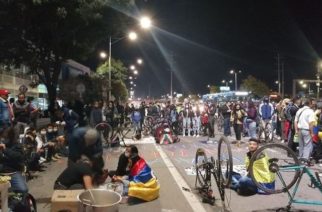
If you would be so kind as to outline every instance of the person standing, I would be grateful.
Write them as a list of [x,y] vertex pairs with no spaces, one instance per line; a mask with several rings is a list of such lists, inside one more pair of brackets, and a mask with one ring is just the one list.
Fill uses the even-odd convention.
[[8,128],[12,125],[13,115],[13,111],[8,99],[10,93],[8,90],[4,89],[0,89],[0,136],[4,130]]
[[103,117],[102,110],[100,106],[98,101],[95,101],[93,105],[93,107],[91,111],[90,118],[90,123],[91,127],[95,127],[95,126],[103,121]]
[[295,130],[298,135],[299,145],[299,158],[309,159],[313,150],[313,138],[314,134],[313,129],[315,122],[316,124],[316,119],[314,111],[311,109],[312,105],[312,100],[306,98],[303,102],[303,107],[296,112],[296,114],[294,122],[295,126]]
[[226,136],[230,136],[231,134],[231,128],[230,124],[231,114],[231,107],[230,109],[231,105],[230,102],[228,102],[220,108],[220,112],[222,113],[224,120],[224,135]]
[[26,100],[25,94],[21,93],[19,94],[18,95],[18,99],[13,105],[13,109],[14,113],[15,121],[18,125],[18,129],[20,130],[20,134],[23,134],[23,129],[27,127],[31,122],[31,113],[35,111],[35,109],[31,107],[31,106]]
[[285,113],[286,119],[289,120],[291,128],[290,131],[288,138],[288,147],[294,151],[295,152],[297,152],[298,143],[296,143],[294,142],[295,128],[295,118],[297,111],[298,111],[301,104],[301,100],[298,98],[294,98],[291,104],[290,102],[285,111]]
[[249,102],[248,107],[247,113],[247,117],[246,121],[248,125],[249,133],[250,138],[256,138],[256,124],[257,114],[257,110],[253,102]]
[[241,135],[243,123],[243,119],[246,115],[246,112],[242,109],[241,108],[239,103],[237,103],[234,107],[234,108],[231,114],[231,121],[233,124],[234,129],[236,137],[236,142],[237,146],[240,146],[241,140]]

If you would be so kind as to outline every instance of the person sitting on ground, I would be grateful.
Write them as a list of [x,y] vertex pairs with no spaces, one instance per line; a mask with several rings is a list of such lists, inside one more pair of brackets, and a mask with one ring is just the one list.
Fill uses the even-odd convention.
[[129,170],[127,170],[129,161],[129,157],[130,155],[131,149],[133,145],[126,147],[125,151],[119,156],[119,158],[117,168],[116,170],[109,171],[109,175],[112,179],[113,176],[122,176],[129,175]]
[[75,163],[67,167],[59,176],[55,182],[54,187],[55,190],[66,190],[87,189],[91,189],[98,185],[104,183],[108,175],[108,170],[103,170],[104,164],[103,159],[101,155],[96,155],[91,158],[89,158],[83,154],[80,159]]
[[11,191],[18,193],[28,193],[28,188],[25,179],[22,174],[25,168],[24,153],[22,144],[18,142],[16,134],[18,132],[12,127],[7,128],[3,134],[3,143],[0,144],[0,152],[1,150],[0,159],[0,173],[3,174],[10,175],[11,179],[10,181],[11,185]]
[[[232,182],[230,188],[237,191],[238,194],[243,195],[253,195],[257,193],[264,194],[264,192],[258,189],[256,185],[251,178],[248,173],[249,169],[250,160],[252,156],[259,147],[259,141],[253,137],[249,140],[248,147],[249,151],[246,154],[245,164],[247,173],[244,177],[241,174],[234,172],[232,176]],[[268,165],[264,165],[269,163],[268,161],[269,159],[267,155],[264,154],[259,157],[259,159],[254,162],[253,167],[253,171],[256,178],[258,182],[263,183],[263,185],[270,189],[274,189],[275,185],[275,175],[271,173],[268,169]]]
[[156,178],[153,174],[152,170],[145,160],[139,156],[138,150],[136,146],[132,145],[130,148],[129,163],[129,167],[130,171],[128,176],[113,176],[112,181],[122,182],[124,186],[123,193],[124,196],[134,197],[146,201],[151,201],[158,198],[159,194],[160,186]]

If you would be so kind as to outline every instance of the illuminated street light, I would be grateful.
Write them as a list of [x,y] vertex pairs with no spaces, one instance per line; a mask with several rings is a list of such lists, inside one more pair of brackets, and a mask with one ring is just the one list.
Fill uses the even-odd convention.
[[130,32],[128,36],[129,36],[129,39],[133,41],[134,40],[136,40],[138,36],[137,37],[137,33],[136,33],[132,31],[133,32]]
[[136,87],[136,84],[132,85],[135,87]]
[[134,78],[131,76],[128,78],[131,80]]
[[136,70],[135,69],[133,73],[136,75],[138,75],[138,71]]
[[230,74],[234,74],[235,76],[235,91],[237,91],[238,84],[237,83],[237,74],[239,74],[243,71],[240,70],[237,72],[233,70],[230,70]]
[[300,83],[299,84],[303,85],[304,81],[302,80],[298,82]]
[[141,65],[143,62],[143,60],[141,59],[137,59],[137,63]]
[[103,59],[105,59],[107,56],[106,52],[102,51],[101,53],[100,51],[100,57]]
[[133,65],[131,65],[130,68],[131,70],[135,70],[135,66]]
[[130,81],[130,84],[133,84],[133,81]]
[[151,27],[152,23],[151,19],[149,17],[145,16],[144,16],[140,19],[140,23],[141,27],[145,29],[149,29]]
[[307,88],[307,84],[302,84],[303,89],[304,88]]
[[274,83],[278,85],[280,83],[278,81],[274,81],[276,82]]

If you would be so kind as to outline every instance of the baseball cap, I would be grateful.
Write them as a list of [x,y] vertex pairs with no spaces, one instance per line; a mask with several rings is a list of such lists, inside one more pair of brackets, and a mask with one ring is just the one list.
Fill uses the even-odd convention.
[[0,89],[0,95],[7,95],[11,93],[6,89]]

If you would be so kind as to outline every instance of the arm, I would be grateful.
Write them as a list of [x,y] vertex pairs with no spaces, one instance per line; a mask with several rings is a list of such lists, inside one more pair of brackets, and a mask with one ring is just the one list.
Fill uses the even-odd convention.
[[84,175],[83,177],[83,181],[85,189],[92,189],[93,188],[92,177],[88,175]]

